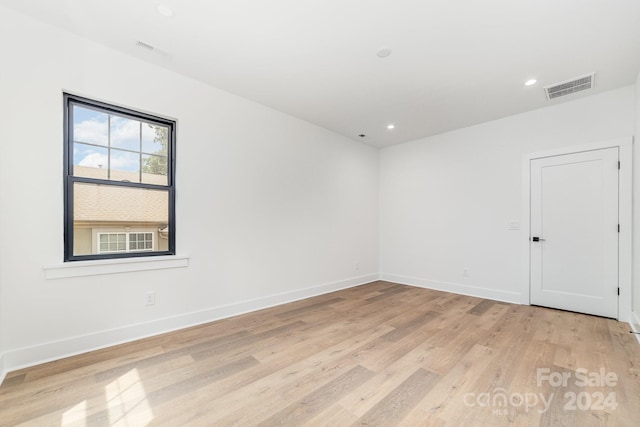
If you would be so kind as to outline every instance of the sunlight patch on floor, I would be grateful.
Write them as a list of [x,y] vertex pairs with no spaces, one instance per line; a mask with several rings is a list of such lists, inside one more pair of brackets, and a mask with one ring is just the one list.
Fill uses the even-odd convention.
[[87,401],[85,400],[76,405],[63,413],[61,422],[61,426],[66,427],[87,427],[86,419],[87,411]]
[[133,369],[105,387],[105,391],[110,422],[110,426],[147,426],[154,418],[153,413],[147,400],[146,394],[137,369]]

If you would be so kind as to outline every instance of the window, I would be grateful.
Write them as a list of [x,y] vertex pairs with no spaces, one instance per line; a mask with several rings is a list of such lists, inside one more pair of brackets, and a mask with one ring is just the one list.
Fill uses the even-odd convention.
[[175,163],[175,122],[135,111],[71,95],[65,94],[65,160],[65,261],[175,254],[175,196],[174,185]]
[[151,232],[147,233],[98,233],[98,253],[121,253],[143,251],[153,251],[154,233]]

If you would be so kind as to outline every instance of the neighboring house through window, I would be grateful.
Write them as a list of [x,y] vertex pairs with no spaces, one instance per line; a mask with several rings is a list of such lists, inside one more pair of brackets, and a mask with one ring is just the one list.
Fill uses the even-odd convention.
[[71,95],[65,95],[65,261],[175,254],[175,196],[174,185],[175,163],[175,122],[147,114]]
[[98,253],[121,253],[143,251],[153,251],[154,245],[154,232],[144,233],[133,232],[131,233],[98,233]]

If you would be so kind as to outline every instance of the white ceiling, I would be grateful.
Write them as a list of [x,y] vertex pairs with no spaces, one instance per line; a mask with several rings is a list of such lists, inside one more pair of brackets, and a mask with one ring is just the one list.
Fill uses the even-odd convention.
[[[154,63],[295,116],[373,146],[384,147],[632,84],[640,69],[640,0],[217,0],[0,0],[0,4]],[[543,86],[595,71],[595,89],[547,102]],[[165,57],[135,46],[139,40],[168,52]],[[175,14],[167,19],[156,11],[159,4],[169,5]],[[375,55],[382,48],[390,48],[394,52],[384,60]],[[539,84],[524,88],[525,80],[536,77]],[[393,122],[397,127],[390,132],[385,126]]]

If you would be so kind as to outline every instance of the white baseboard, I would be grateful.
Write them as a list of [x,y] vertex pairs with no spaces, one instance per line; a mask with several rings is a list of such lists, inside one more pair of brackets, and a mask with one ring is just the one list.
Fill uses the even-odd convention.
[[[640,313],[636,313],[635,311],[631,313],[631,322],[629,322],[631,329],[635,332],[636,332],[640,333]],[[634,334],[639,343],[640,343],[640,334]]]
[[0,385],[1,385],[5,378],[8,371],[5,368],[4,359],[4,355],[2,354],[0,354]]
[[0,356],[0,379],[3,379],[8,372],[112,346],[201,324],[298,300],[360,285],[378,280],[378,274],[371,274],[284,293],[269,296],[204,310],[165,318],[115,329],[107,330],[24,348],[8,351]]
[[455,283],[445,282],[398,275],[381,273],[380,280],[384,280],[401,284],[409,285],[470,296],[512,303],[517,304],[521,304],[521,295],[517,292],[501,291]]

